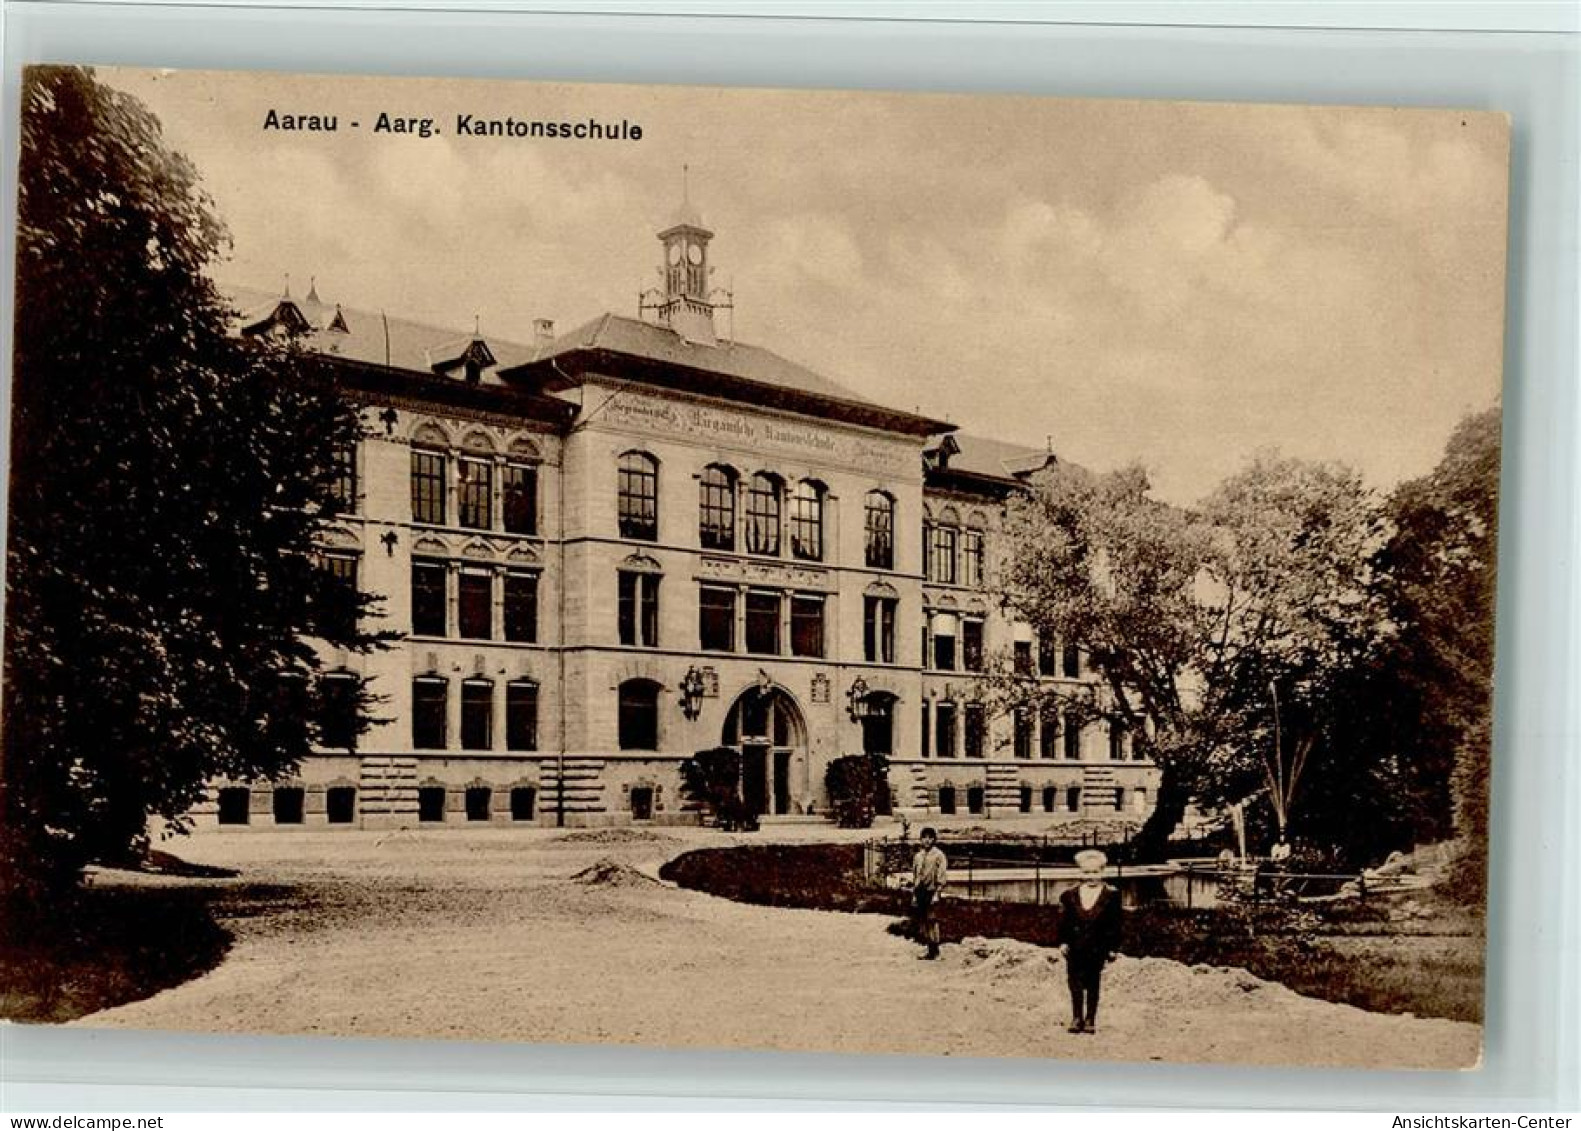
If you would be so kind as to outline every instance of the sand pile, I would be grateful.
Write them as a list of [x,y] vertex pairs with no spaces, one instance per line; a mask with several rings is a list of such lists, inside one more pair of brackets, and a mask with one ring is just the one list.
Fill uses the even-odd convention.
[[640,828],[609,828],[580,830],[564,833],[553,838],[553,843],[586,845],[591,844],[631,844],[674,843],[677,839],[667,834]]
[[[1104,980],[1105,991],[1162,1008],[1214,1008],[1239,1004],[1269,1004],[1297,1000],[1301,996],[1279,984],[1260,979],[1241,969],[1202,965],[1185,966],[1172,960],[1121,955],[1107,969]],[[1015,940],[968,937],[956,948],[946,948],[946,958],[953,957],[965,972],[996,985],[1064,979],[1063,962],[1057,950]]]
[[658,886],[659,881],[628,865],[605,857],[572,876],[572,881],[589,886],[611,886],[615,887]]

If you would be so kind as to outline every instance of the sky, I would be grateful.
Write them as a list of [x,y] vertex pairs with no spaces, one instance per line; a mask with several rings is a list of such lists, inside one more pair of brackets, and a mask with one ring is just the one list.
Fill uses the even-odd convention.
[[[1504,116],[1479,112],[531,83],[104,69],[99,77],[141,98],[161,120],[168,143],[191,158],[234,240],[220,282],[303,293],[312,277],[323,300],[524,342],[541,316],[566,331],[607,311],[635,316],[638,292],[658,284],[659,242],[685,191],[713,232],[714,283],[735,292],[734,336],[801,362],[872,400],[941,417],[970,432],[1041,448],[1102,471],[1140,460],[1162,498],[1191,504],[1262,449],[1350,464],[1381,490],[1433,468],[1456,421],[1498,401],[1502,363],[1509,130]],[[457,136],[457,113],[483,117],[640,123],[640,142]],[[270,112],[338,115],[337,133],[264,131]],[[437,137],[371,132],[379,113],[434,118]]]

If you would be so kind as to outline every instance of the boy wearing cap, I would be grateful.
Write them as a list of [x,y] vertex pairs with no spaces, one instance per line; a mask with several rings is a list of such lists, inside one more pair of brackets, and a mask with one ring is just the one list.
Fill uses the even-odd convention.
[[933,914],[933,905],[947,882],[947,860],[942,850],[938,848],[936,831],[931,827],[922,829],[919,839],[921,846],[914,859],[912,886],[913,892],[915,937],[927,947],[925,954],[919,957],[930,960],[939,959],[940,931]]
[[1102,972],[1105,965],[1116,957],[1120,943],[1121,921],[1120,895],[1116,889],[1102,880],[1107,858],[1101,851],[1087,850],[1077,854],[1076,861],[1081,871],[1081,884],[1060,894],[1057,938],[1066,963],[1072,1007],[1071,1033],[1094,1033]]

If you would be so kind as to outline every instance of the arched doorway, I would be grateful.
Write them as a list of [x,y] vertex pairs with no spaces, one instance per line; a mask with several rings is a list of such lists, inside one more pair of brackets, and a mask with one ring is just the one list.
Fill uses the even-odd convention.
[[738,749],[742,756],[742,797],[749,810],[757,815],[787,814],[792,811],[792,767],[798,755],[805,755],[807,744],[805,720],[794,699],[780,687],[772,685],[756,685],[742,692],[728,712],[721,736],[722,745]]

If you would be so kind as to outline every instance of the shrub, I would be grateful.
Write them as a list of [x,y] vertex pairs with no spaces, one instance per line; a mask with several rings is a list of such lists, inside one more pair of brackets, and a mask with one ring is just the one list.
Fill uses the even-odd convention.
[[699,804],[714,820],[717,827],[727,830],[755,831],[758,826],[756,817],[741,797],[740,786],[742,768],[740,752],[733,748],[721,746],[698,752],[681,763],[682,791],[686,798]]
[[826,771],[826,786],[832,811],[837,822],[842,828],[870,828],[877,813],[886,806],[888,787],[888,760],[882,755],[845,755],[832,761]]

